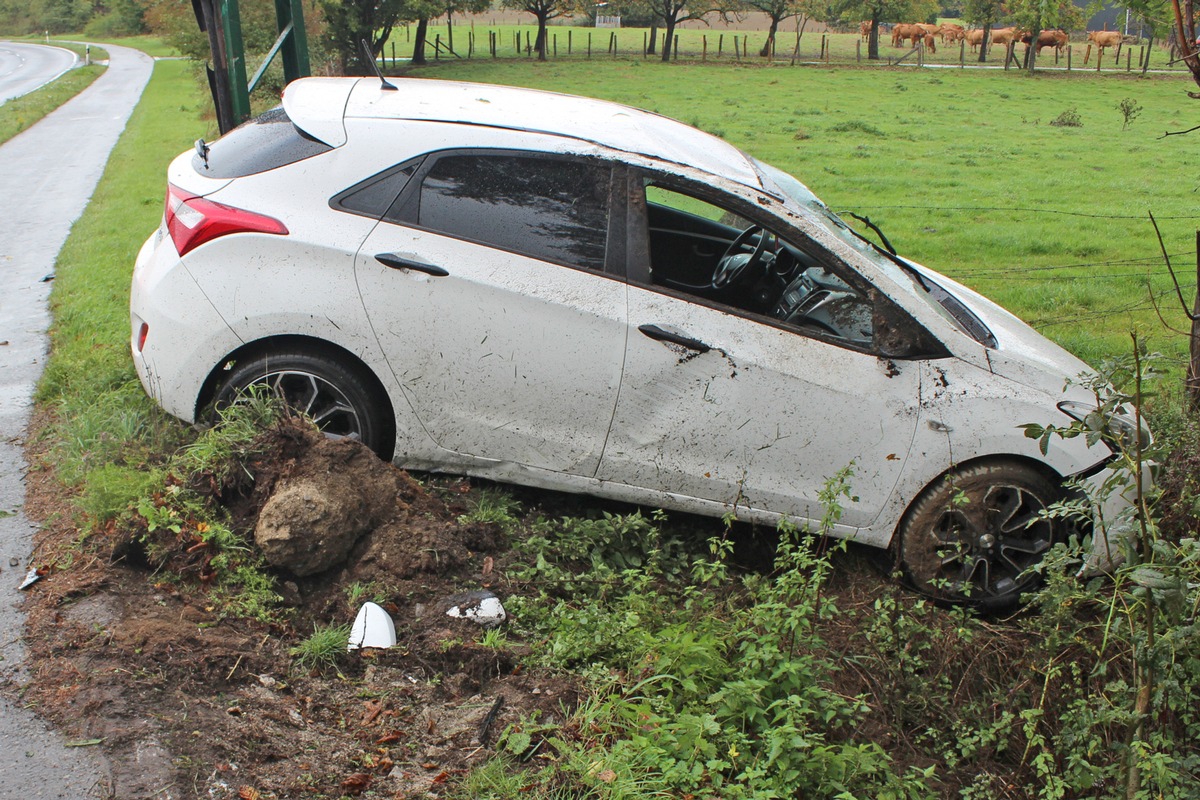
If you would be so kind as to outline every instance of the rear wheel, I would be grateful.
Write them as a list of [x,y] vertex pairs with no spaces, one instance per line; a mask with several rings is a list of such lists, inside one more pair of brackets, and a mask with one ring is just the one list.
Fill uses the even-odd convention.
[[219,408],[233,403],[249,386],[264,386],[286,403],[289,408],[312,419],[323,432],[330,436],[359,440],[387,461],[391,458],[394,445],[394,430],[386,404],[359,367],[344,364],[326,355],[302,352],[272,352],[238,361],[217,389],[213,405]]
[[1062,521],[1039,516],[1041,512],[1064,495],[1061,484],[1028,465],[1013,462],[992,462],[958,468],[924,490],[905,515],[898,532],[900,562],[907,580],[918,590],[936,598],[992,610],[1016,605],[1022,593],[1038,586],[1040,576],[1031,570],[1062,537]]

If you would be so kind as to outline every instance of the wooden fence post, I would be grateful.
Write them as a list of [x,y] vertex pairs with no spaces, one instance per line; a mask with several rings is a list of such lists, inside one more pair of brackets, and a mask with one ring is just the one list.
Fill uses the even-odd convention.
[[592,34],[589,30],[587,40],[587,57],[590,61],[592,52]]
[[706,61],[707,55],[707,39],[706,35],[702,35],[702,61]]
[[719,34],[718,49],[717,54],[718,58],[721,56],[723,47],[723,34]]

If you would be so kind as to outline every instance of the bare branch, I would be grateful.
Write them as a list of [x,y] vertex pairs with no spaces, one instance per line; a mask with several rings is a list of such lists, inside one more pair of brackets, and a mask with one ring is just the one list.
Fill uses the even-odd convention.
[[1165,319],[1159,306],[1152,286],[1148,279],[1146,285],[1149,299],[1162,326],[1168,331],[1185,336],[1191,336],[1190,331],[1175,328],[1169,323]]
[[1181,288],[1167,252],[1162,237],[1161,232],[1151,211],[1147,213],[1156,233],[1162,254],[1172,280],[1178,298],[1184,313],[1191,321],[1196,322],[1199,318],[1189,311],[1187,303],[1183,296]]
[[[1186,130],[1173,132],[1169,131],[1164,132],[1163,136],[1159,137],[1160,139],[1176,135],[1184,135],[1200,129],[1200,125],[1198,125]],[[1188,95],[1194,99],[1200,99],[1200,94],[1196,94],[1189,92]]]

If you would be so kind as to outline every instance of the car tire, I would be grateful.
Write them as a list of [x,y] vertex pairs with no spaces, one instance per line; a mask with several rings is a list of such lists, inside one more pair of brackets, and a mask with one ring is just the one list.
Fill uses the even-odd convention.
[[1056,542],[1063,540],[1063,521],[1040,516],[1040,512],[1065,495],[1061,483],[1031,466],[1015,462],[984,462],[955,469],[925,489],[911,505],[898,529],[899,563],[906,582],[918,591],[941,601],[968,605],[991,612],[1016,606],[1022,593],[1038,587],[1042,575],[1032,570]]
[[348,365],[325,354],[295,351],[271,351],[237,361],[216,390],[213,406],[219,408],[231,405],[248,386],[267,385],[293,409],[308,416],[329,436],[357,439],[385,460],[391,459],[395,441],[394,425],[386,404],[364,370],[356,365]]

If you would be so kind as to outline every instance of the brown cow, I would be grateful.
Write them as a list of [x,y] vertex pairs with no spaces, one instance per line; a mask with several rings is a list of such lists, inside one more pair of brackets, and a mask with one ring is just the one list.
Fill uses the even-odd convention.
[[[1126,40],[1119,31],[1104,31],[1089,31],[1087,37],[1089,41],[1095,44],[1098,52],[1098,57],[1103,54],[1105,47],[1117,47],[1119,56],[1119,47]],[[1085,55],[1084,63],[1086,64],[1090,55],[1090,50]]]
[[943,42],[949,41],[952,42],[958,41],[964,38],[965,30],[963,26],[952,23],[944,23],[941,27],[941,37]]
[[917,26],[923,28],[929,35],[936,35],[940,33],[941,29],[940,25],[925,23],[916,23]]
[[860,22],[860,35],[863,41],[869,40],[872,24],[870,20]]
[[924,28],[916,24],[896,24],[892,30],[892,43],[894,47],[900,47],[903,40],[908,39],[912,40],[914,46],[923,39],[927,32]]
[[[1044,47],[1054,47],[1058,54],[1062,53],[1069,40],[1068,34],[1063,29],[1041,30],[1038,36],[1036,50],[1038,56]],[[1032,38],[1030,32],[1024,32],[1020,39],[1028,48]]]
[[984,31],[981,29],[971,29],[964,32],[964,38],[971,47],[972,51],[976,51],[982,43]]
[[991,32],[990,41],[992,45],[1002,45],[1007,47],[1009,44],[1019,40],[1022,33],[1019,28],[1011,27],[1005,28],[993,29]]

